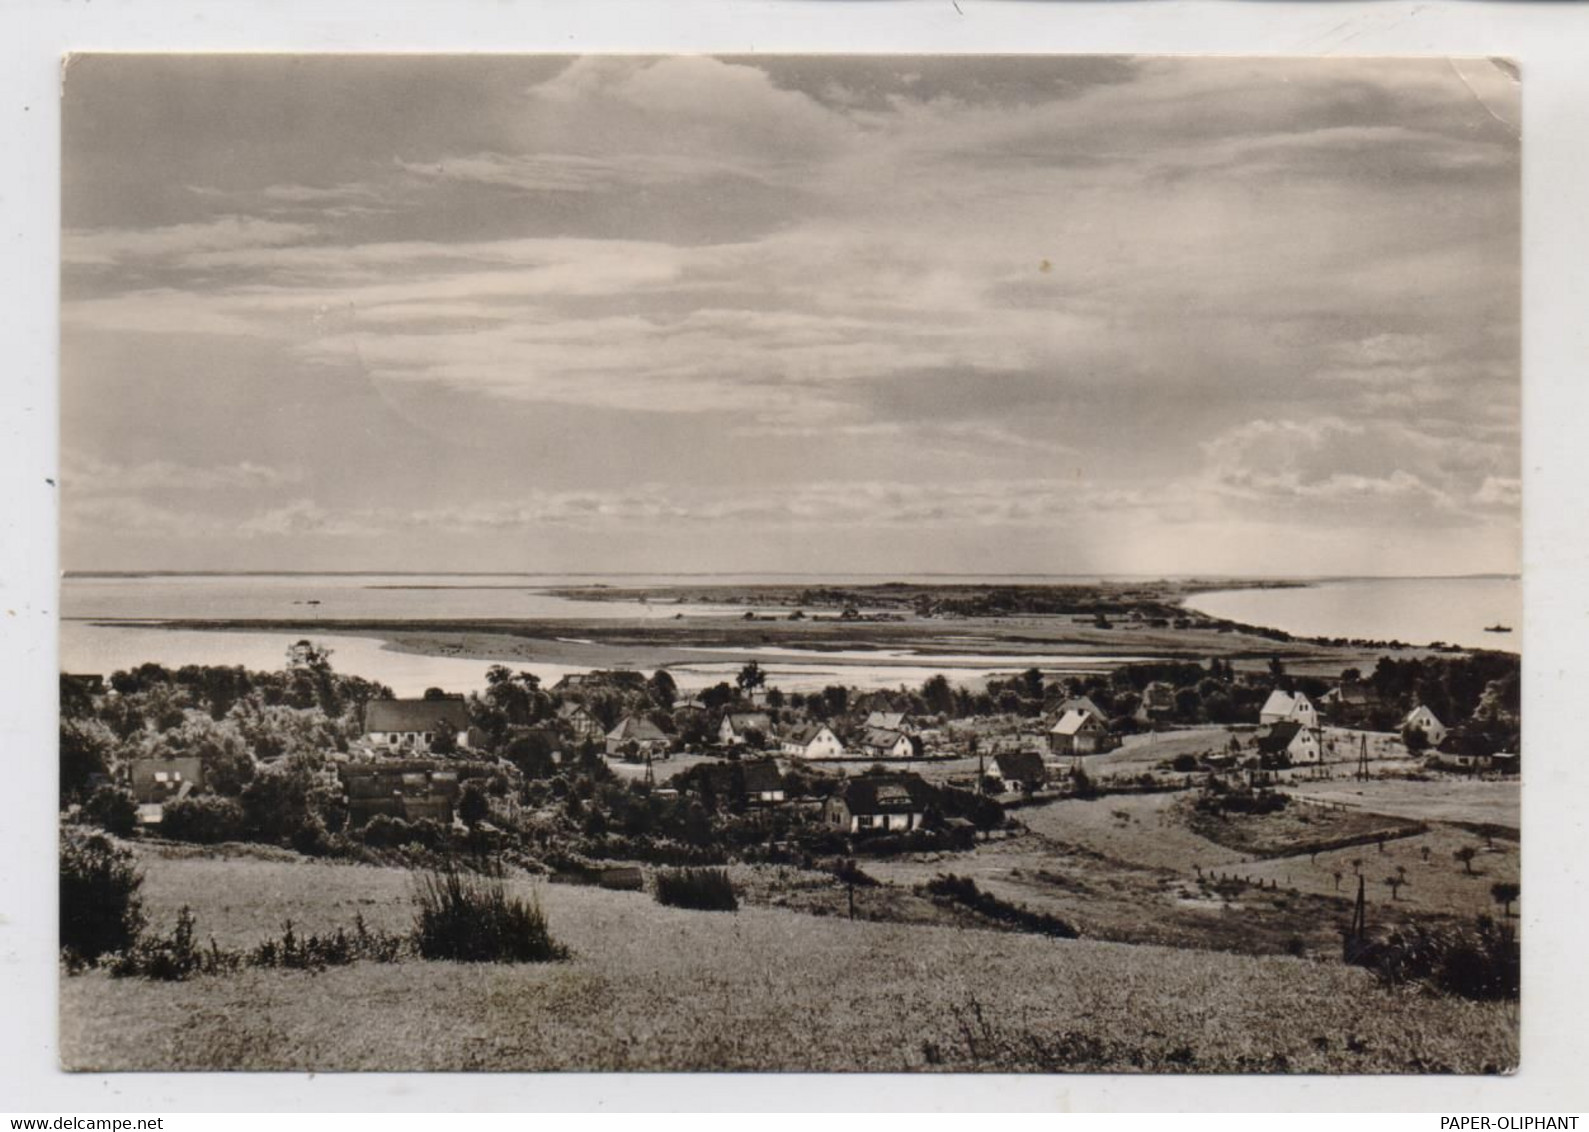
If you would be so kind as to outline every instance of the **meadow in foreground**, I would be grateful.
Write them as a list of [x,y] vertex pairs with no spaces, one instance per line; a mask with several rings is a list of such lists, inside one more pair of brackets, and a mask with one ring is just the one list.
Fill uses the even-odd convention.
[[[62,1061],[68,1069],[435,1070],[932,1070],[1086,1071],[1503,1072],[1517,1064],[1515,1008],[1380,986],[1368,972],[1330,962],[1242,956],[945,927],[840,920],[757,906],[729,915],[662,907],[648,895],[518,881],[511,888],[536,894],[570,959],[550,964],[498,965],[410,960],[394,964],[361,963],[320,972],[264,970],[171,983],[115,978],[98,971],[61,979]],[[146,857],[146,908],[155,924],[169,924],[182,904],[193,907],[201,940],[212,932],[223,947],[252,944],[291,917],[305,932],[332,928],[360,913],[376,928],[403,929],[413,917],[406,870],[302,862],[283,854],[279,860]]]

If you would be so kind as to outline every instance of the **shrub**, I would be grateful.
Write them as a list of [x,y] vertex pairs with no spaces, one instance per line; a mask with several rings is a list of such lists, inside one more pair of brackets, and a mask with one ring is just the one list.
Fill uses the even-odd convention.
[[310,815],[299,828],[290,835],[289,842],[293,849],[306,856],[326,856],[332,851],[331,841],[325,825],[317,815]]
[[537,903],[508,895],[501,877],[487,877],[449,870],[420,874],[415,883],[415,902],[419,908],[412,936],[416,949],[423,958],[476,962],[543,962],[567,958],[568,951],[551,937],[545,916]]
[[328,935],[299,936],[290,920],[284,923],[281,936],[268,938],[247,951],[220,948],[212,936],[206,948],[195,944],[195,920],[188,906],[181,909],[173,932],[167,936],[141,936],[134,945],[115,957],[108,968],[114,977],[140,977],[162,981],[183,981],[193,976],[235,973],[245,967],[317,970],[350,964],[361,959],[388,963],[397,961],[407,951],[404,938],[368,928],[361,915],[356,917],[352,935],[340,927]]
[[131,837],[137,826],[138,808],[133,796],[125,790],[111,786],[102,786],[95,790],[83,807],[83,815],[87,820],[120,837]]
[[961,905],[989,919],[1006,924],[1018,930],[1068,939],[1078,938],[1079,933],[1070,924],[1056,917],[1007,902],[979,888],[973,879],[960,877],[954,874],[944,874],[935,878],[926,885],[927,893],[940,901]]
[[210,844],[243,839],[246,832],[243,809],[235,800],[211,795],[201,795],[171,801],[163,805],[161,835],[172,839],[202,844]]
[[701,910],[736,911],[739,904],[726,869],[685,868],[676,870],[664,870],[657,873],[655,894],[657,901],[665,905]]
[[1372,969],[1382,981],[1392,986],[1417,981],[1446,993],[1477,1000],[1517,1000],[1520,995],[1520,946],[1511,924],[1498,924],[1487,916],[1479,916],[1473,927],[1433,927],[1417,924],[1393,930],[1384,939],[1354,947],[1349,939],[1343,954],[1347,961]]
[[71,969],[94,962],[104,954],[125,950],[134,943],[144,923],[139,892],[143,878],[136,868],[131,853],[98,833],[63,833],[59,846],[60,951]]
[[490,816],[489,800],[484,787],[478,780],[470,780],[463,785],[458,802],[458,815],[463,822],[472,829]]
[[241,791],[240,800],[249,828],[261,840],[278,844],[285,841],[303,825],[308,813],[308,781],[304,775],[290,770],[272,770],[260,774]]
[[[113,960],[109,968],[115,977],[141,976],[162,981],[182,981],[205,969],[206,954],[194,943],[195,921],[190,909],[185,905],[180,909],[175,927],[170,936],[144,935]],[[224,956],[211,940],[212,960],[211,971],[236,967],[235,957]]]

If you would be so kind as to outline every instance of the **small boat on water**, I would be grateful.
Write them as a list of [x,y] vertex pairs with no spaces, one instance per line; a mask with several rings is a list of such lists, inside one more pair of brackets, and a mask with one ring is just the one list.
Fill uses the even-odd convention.
[[1512,627],[1505,625],[1498,624],[1485,627],[1484,631],[1492,633],[1508,633],[1512,632]]

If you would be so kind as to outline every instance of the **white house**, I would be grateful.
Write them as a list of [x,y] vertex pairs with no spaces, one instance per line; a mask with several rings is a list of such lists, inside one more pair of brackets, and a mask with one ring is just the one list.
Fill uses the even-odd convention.
[[997,783],[1001,792],[1018,793],[1041,789],[1047,782],[1047,771],[1041,755],[1034,751],[1015,751],[996,754],[986,768],[985,775]]
[[1255,744],[1261,754],[1273,756],[1284,754],[1294,763],[1318,762],[1321,758],[1322,750],[1317,729],[1304,726],[1294,720],[1286,720],[1270,724],[1260,729],[1255,738]]
[[862,757],[881,759],[905,759],[917,757],[921,752],[919,740],[906,733],[884,729],[872,729],[867,732],[861,744]]
[[1261,709],[1259,723],[1270,724],[1289,721],[1295,722],[1308,729],[1315,729],[1319,726],[1317,709],[1303,693],[1290,693],[1276,688],[1270,695]]
[[670,745],[670,738],[648,719],[640,716],[625,716],[605,737],[605,749],[608,756],[619,756],[628,753],[631,748],[638,755],[643,756],[659,754],[667,751]]
[[747,802],[768,805],[780,804],[786,800],[786,789],[776,764],[772,759],[743,763],[741,769],[743,796]]
[[1060,756],[1086,755],[1108,751],[1112,746],[1110,732],[1098,717],[1080,709],[1073,709],[1062,715],[1048,734],[1049,753]]
[[738,746],[746,743],[746,734],[751,731],[756,731],[770,742],[776,739],[772,723],[768,713],[729,713],[724,716],[719,729],[719,742],[726,746]]
[[781,752],[787,755],[807,759],[841,759],[845,754],[843,744],[834,732],[828,726],[820,724],[810,724],[783,737],[780,744]]
[[1428,740],[1431,747],[1439,747],[1448,734],[1448,730],[1429,708],[1420,704],[1402,720],[1401,729],[1405,731],[1411,728],[1421,730]]
[[909,831],[920,827],[933,800],[931,788],[916,775],[866,776],[849,780],[824,802],[823,814],[826,823],[851,834],[876,831]]

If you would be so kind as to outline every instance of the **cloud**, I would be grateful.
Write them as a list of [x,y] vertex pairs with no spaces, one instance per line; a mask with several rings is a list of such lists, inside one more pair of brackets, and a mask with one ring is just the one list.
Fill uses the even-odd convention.
[[246,461],[228,465],[196,466],[161,460],[129,465],[105,461],[83,453],[68,453],[63,463],[62,481],[65,489],[73,493],[96,494],[172,489],[190,492],[212,492],[232,489],[263,490],[301,482],[306,474],[300,469],[280,469]]
[[[387,122],[379,146],[345,128],[360,157],[320,169],[268,160],[184,180],[179,207],[160,221],[69,232],[62,318],[69,348],[86,341],[112,363],[80,378],[79,402],[147,396],[169,354],[201,358],[214,407],[242,371],[337,391],[311,410],[326,434],[415,419],[464,422],[442,478],[459,500],[415,510],[403,496],[407,455],[360,448],[366,506],[336,508],[323,484],[348,482],[354,456],[313,454],[301,480],[273,481],[187,454],[173,433],[169,468],[113,468],[146,502],[249,494],[234,523],[245,539],[348,541],[425,528],[472,533],[736,523],[832,531],[1009,527],[1032,535],[1089,521],[1232,522],[1259,515],[1278,531],[1296,514],[1334,531],[1412,523],[1454,531],[1475,511],[1498,521],[1517,508],[1519,251],[1514,82],[1499,69],[1430,60],[1197,60],[1065,61],[844,61],[604,57],[538,64],[539,82],[497,76],[494,97],[418,136]],[[501,476],[599,487],[481,503]],[[664,480],[652,489],[610,487],[632,460]],[[83,435],[86,450],[124,453],[113,433]],[[732,489],[702,488],[736,467]]]
[[136,230],[111,228],[66,230],[62,239],[62,260],[67,267],[113,267],[141,260],[183,256],[198,252],[292,244],[312,237],[316,230],[312,225],[233,215],[205,221]]
[[1270,509],[1271,514],[1284,515],[1287,508],[1310,507],[1335,522],[1347,517],[1369,524],[1384,522],[1462,522],[1468,504],[1500,504],[1515,481],[1491,471],[1511,456],[1506,446],[1478,441],[1455,444],[1394,421],[1321,417],[1307,420],[1259,420],[1238,426],[1202,445],[1207,459],[1204,482],[1216,495]]

